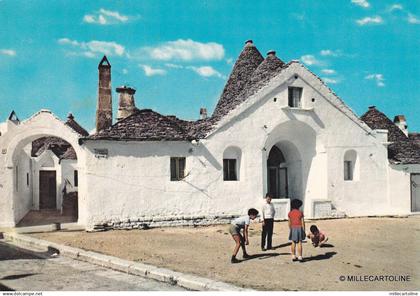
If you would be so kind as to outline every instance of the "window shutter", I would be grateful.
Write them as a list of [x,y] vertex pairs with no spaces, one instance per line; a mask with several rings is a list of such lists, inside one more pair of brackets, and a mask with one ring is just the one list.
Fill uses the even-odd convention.
[[180,158],[178,159],[179,161],[179,178],[178,178],[179,180],[184,178],[185,176],[185,165],[186,159],[184,158]]
[[231,158],[229,167],[230,173],[230,180],[237,180],[236,171],[236,159],[232,159]]
[[171,158],[170,161],[170,165],[171,177],[171,181],[173,181],[177,179],[176,172],[176,160],[175,158]]

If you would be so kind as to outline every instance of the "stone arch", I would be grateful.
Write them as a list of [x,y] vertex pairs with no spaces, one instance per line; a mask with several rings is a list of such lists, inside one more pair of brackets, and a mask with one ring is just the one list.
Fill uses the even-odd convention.
[[270,151],[275,147],[280,150],[284,158],[284,162],[278,167],[287,169],[288,178],[287,182],[289,199],[299,199],[303,201],[305,211],[305,215],[310,216],[311,203],[313,199],[327,198],[327,160],[325,148],[322,142],[318,131],[306,123],[296,120],[291,120],[282,123],[269,130],[268,135],[264,144],[263,155],[263,187],[266,193],[269,189],[269,174],[268,159]]
[[[2,161],[3,179],[4,186],[0,190],[5,198],[5,204],[0,206],[5,207],[0,211],[5,212],[6,221],[0,221],[0,224],[14,226],[21,217],[16,212],[18,208],[16,202],[19,202],[19,193],[14,190],[17,180],[17,175],[15,165],[24,148],[35,140],[42,137],[56,137],[64,140],[72,146],[76,154],[78,165],[78,172],[79,178],[85,173],[80,163],[83,163],[84,156],[82,148],[79,144],[80,135],[62,121],[48,110],[41,110],[30,118],[24,121],[17,123],[10,123],[7,131],[0,139],[5,147],[5,156]],[[79,182],[79,197],[84,190],[84,186],[83,182]],[[79,213],[82,212],[79,204]]]

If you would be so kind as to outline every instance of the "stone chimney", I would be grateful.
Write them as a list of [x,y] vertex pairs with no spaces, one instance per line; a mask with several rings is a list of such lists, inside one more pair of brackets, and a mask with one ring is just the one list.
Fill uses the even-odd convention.
[[276,51],[274,50],[270,50],[267,52],[267,56],[276,56]]
[[112,107],[111,84],[111,66],[106,56],[104,56],[98,66],[99,75],[98,92],[98,101],[96,115],[96,131],[97,133],[105,129],[106,129],[112,125]]
[[135,101],[134,96],[136,90],[130,87],[126,86],[123,86],[116,88],[116,92],[119,93],[119,103],[117,119],[118,121],[127,117],[134,113],[137,109],[135,105]]
[[200,119],[206,119],[207,117],[207,109],[205,108],[200,108]]
[[403,132],[407,137],[408,135],[408,131],[406,119],[404,115],[398,115],[394,117],[394,122]]
[[253,40],[250,39],[245,41],[245,46],[248,47],[255,47],[254,43],[253,45]]

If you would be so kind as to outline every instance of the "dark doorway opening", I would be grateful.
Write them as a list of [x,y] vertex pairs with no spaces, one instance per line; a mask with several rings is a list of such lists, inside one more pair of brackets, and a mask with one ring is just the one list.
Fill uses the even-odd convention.
[[288,176],[287,167],[285,167],[285,159],[283,154],[281,150],[277,146],[273,146],[270,151],[269,156],[267,160],[268,192],[272,195],[273,198],[288,198]]
[[56,199],[57,195],[57,190],[56,171],[39,171],[39,209],[56,209],[57,207]]

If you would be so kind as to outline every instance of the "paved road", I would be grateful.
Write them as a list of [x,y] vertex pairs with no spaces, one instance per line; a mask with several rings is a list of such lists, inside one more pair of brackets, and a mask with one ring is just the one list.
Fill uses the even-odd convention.
[[100,290],[109,291],[174,291],[185,290],[177,286],[174,286],[156,281],[111,270],[95,265],[60,256],[53,258],[44,259],[39,256],[49,256],[48,252],[38,253],[15,247],[0,240],[0,290],[35,291],[96,291]]

